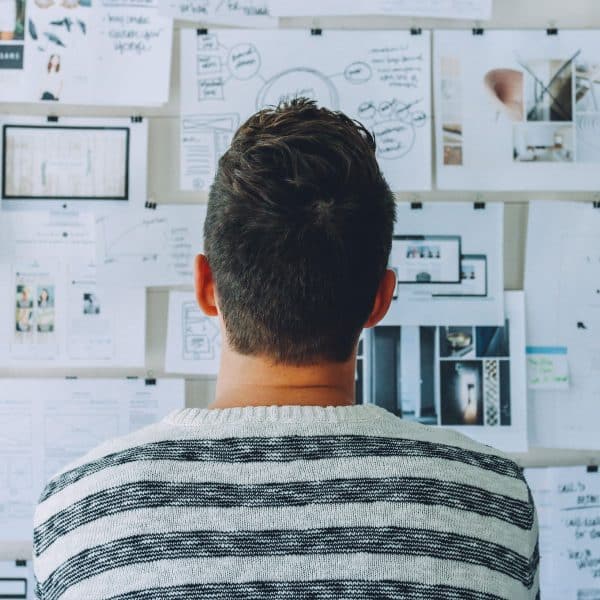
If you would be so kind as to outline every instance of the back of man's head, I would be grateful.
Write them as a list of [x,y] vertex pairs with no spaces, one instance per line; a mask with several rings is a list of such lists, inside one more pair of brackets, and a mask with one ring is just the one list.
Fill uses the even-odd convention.
[[277,363],[300,365],[346,361],[351,357],[361,330],[370,314],[379,285],[386,268],[391,245],[395,212],[394,198],[377,165],[374,138],[364,127],[340,113],[317,107],[313,101],[299,99],[257,113],[239,128],[228,151],[223,155],[210,193],[205,230],[205,251],[213,273],[219,305],[230,347],[241,354],[267,357]]

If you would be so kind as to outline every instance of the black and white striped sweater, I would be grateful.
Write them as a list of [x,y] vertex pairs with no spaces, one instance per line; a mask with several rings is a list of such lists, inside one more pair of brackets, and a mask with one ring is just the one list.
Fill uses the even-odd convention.
[[34,560],[38,597],[44,600],[179,600],[212,599],[327,600],[331,599],[484,600],[535,599],[538,595],[537,523],[532,499],[519,467],[504,455],[452,431],[402,421],[383,409],[372,406],[324,407],[286,406],[224,409],[187,409],[172,414],[160,423],[101,446],[52,479],[44,491],[35,515]]

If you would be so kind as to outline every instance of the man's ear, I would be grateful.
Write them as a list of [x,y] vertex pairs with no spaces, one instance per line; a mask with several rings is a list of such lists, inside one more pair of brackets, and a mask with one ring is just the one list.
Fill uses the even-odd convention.
[[217,316],[218,314],[214,281],[212,271],[205,255],[200,254],[195,257],[194,271],[195,293],[198,304],[204,313],[208,316]]
[[366,328],[373,327],[383,319],[389,308],[395,292],[397,284],[396,275],[394,271],[388,268],[385,272],[378,289],[370,316],[364,326]]

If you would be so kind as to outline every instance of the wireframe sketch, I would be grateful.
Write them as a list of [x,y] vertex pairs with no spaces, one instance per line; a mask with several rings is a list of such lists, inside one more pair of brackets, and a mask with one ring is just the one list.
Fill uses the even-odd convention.
[[[305,97],[334,110],[340,110],[362,122],[374,134],[377,144],[377,155],[393,189],[427,189],[430,185],[428,164],[430,160],[427,136],[430,126],[429,52],[426,35],[412,36],[407,32],[394,32],[394,36],[384,32],[329,32],[322,36],[298,32],[218,31],[198,35],[192,31],[184,33],[182,44],[183,87],[182,92],[182,185],[187,189],[207,189],[219,159],[237,125],[257,110],[299,97]],[[191,139],[195,134],[200,141],[196,143]]]
[[240,114],[225,114],[217,116],[207,115],[184,116],[181,121],[181,146],[182,150],[181,163],[181,182],[188,182],[187,187],[191,189],[202,190],[209,186],[216,171],[218,160],[230,145],[233,135],[240,123]]
[[182,323],[183,333],[182,338],[183,342],[182,353],[184,360],[201,360],[211,361],[217,358],[221,346],[219,329],[218,324],[215,319],[205,316],[194,302],[186,302],[182,304]]

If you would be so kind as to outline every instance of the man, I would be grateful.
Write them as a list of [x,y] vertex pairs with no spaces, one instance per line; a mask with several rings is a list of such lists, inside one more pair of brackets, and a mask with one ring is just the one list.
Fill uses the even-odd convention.
[[311,101],[299,100],[257,113],[242,126],[221,161],[210,194],[205,230],[205,254],[196,260],[196,294],[203,312],[219,319],[223,337],[223,353],[215,400],[209,408],[180,410],[158,424],[102,446],[50,481],[37,508],[34,537],[35,571],[42,600],[264,599],[277,600],[373,599],[516,600],[537,597],[537,528],[532,500],[519,467],[504,455],[454,432],[405,422],[377,406],[354,406],[355,357],[361,329],[376,325],[387,311],[396,286],[394,273],[386,269],[395,213],[393,197],[377,166],[374,139],[365,129],[342,114],[318,108]]

